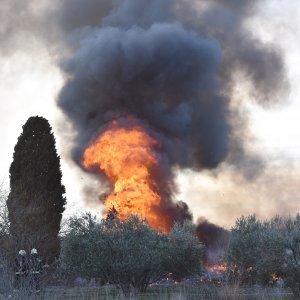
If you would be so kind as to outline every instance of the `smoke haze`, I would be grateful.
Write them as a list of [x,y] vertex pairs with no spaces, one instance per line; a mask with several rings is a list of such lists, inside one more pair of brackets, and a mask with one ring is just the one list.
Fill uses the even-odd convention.
[[194,169],[213,168],[226,158],[232,165],[238,166],[247,178],[251,179],[264,167],[261,158],[249,155],[245,149],[245,140],[250,138],[247,125],[247,112],[241,108],[249,98],[235,99],[234,92],[239,83],[237,77],[247,87],[252,101],[267,106],[283,101],[288,85],[285,74],[285,69],[280,51],[271,44],[263,43],[248,30],[247,21],[255,14],[258,1],[242,1],[224,0],[204,1],[180,0],[173,1],[119,0],[93,0],[85,1],[77,0],[55,1],[32,1],[28,4],[18,0],[4,2],[1,12],[4,21],[0,33],[1,44],[0,51],[7,54],[14,49],[15,43],[24,43],[21,32],[27,32],[31,36],[44,41],[56,59],[59,59],[68,80],[60,95],[58,103],[72,122],[78,133],[73,158],[78,159],[81,148],[101,126],[122,112],[134,115],[147,123],[163,137],[166,150],[173,165]]
[[[131,114],[147,127],[155,137],[161,141],[171,166],[199,170],[215,168],[227,158],[227,162],[239,168],[245,177],[252,180],[263,168],[263,160],[248,153],[244,149],[245,139],[249,138],[246,115],[238,104],[245,100],[234,98],[237,76],[249,87],[248,92],[257,103],[267,105],[278,102],[288,87],[282,58],[278,49],[262,43],[247,31],[244,22],[254,11],[254,2],[246,4],[233,1],[218,1],[206,2],[195,12],[195,6],[185,1],[145,1],[129,0],[112,2],[112,6],[104,2],[103,10],[96,1],[93,11],[102,11],[97,25],[97,15],[92,14],[92,23],[85,20],[84,15],[75,23],[68,13],[79,10],[75,1],[66,2],[62,9],[63,28],[68,32],[74,27],[75,32],[69,44],[74,54],[61,65],[69,78],[60,94],[58,104],[72,122],[77,133],[77,137],[73,151],[73,158],[80,163],[82,152],[92,138],[102,130],[111,120]],[[92,6],[88,6],[86,11],[88,16]],[[67,9],[70,4],[72,9]]]
[[[72,146],[73,158],[78,164],[83,149],[94,135],[99,133],[111,119],[128,114],[136,117],[147,126],[153,135],[162,141],[172,168],[200,170],[217,168],[223,161],[245,177],[238,182],[245,185],[257,178],[263,183],[268,184],[260,176],[266,163],[262,157],[248,152],[247,145],[253,139],[248,128],[248,113],[245,108],[250,101],[268,107],[283,101],[288,88],[282,54],[273,44],[263,43],[248,30],[247,21],[255,14],[258,1],[186,1],[182,0],[168,1],[91,1],[70,0],[60,1],[27,1],[4,1],[0,15],[3,22],[0,31],[0,50],[2,55],[11,55],[16,47],[31,48],[32,41],[46,43],[55,63],[59,63],[65,75],[66,82],[59,96],[58,105],[67,116],[75,131],[76,137]],[[240,98],[236,92],[240,85],[247,88]],[[195,202],[199,201],[197,196],[188,194]],[[237,180],[234,175],[231,180]],[[192,191],[198,192],[197,187]]]
[[[278,101],[287,89],[284,66],[279,50],[258,40],[246,29],[245,22],[254,11],[256,1],[249,2],[223,1],[204,1],[198,7],[191,1],[91,1],[82,9],[82,1],[65,1],[60,10],[61,28],[71,36],[69,45],[76,54],[62,64],[69,78],[60,95],[58,104],[69,117],[78,133],[78,138],[73,157],[78,159],[82,150],[95,133],[101,131],[101,126],[122,114],[132,114],[150,126],[162,139],[172,165],[192,169],[214,168],[226,158],[234,165],[239,166],[247,178],[253,178],[263,165],[259,157],[253,157],[244,151],[244,139],[249,137],[246,121],[247,115],[235,104],[232,96],[236,82],[236,73],[249,85],[249,93],[255,95],[252,99],[263,105],[268,105]],[[73,18],[78,11],[83,11],[79,18]]]

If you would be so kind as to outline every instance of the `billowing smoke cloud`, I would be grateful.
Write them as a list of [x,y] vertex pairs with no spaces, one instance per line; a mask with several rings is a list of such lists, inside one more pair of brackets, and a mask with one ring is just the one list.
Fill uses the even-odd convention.
[[[117,4],[110,14],[103,18],[102,25],[88,30],[87,34],[81,39],[80,44],[73,57],[64,63],[64,69],[70,76],[60,95],[58,104],[73,122],[78,135],[77,146],[74,151],[74,158],[80,162],[82,153],[93,136],[104,130],[106,124],[116,118],[124,120],[123,116],[132,115],[151,132],[151,134],[162,142],[163,155],[167,155],[168,164],[159,165],[169,177],[158,182],[166,182],[165,186],[173,186],[170,165],[191,168],[214,168],[226,157],[228,145],[229,127],[227,123],[227,99],[219,94],[218,69],[221,62],[221,51],[217,42],[200,36],[196,31],[188,29],[171,18],[171,1],[124,1]],[[192,218],[186,205],[174,205],[171,200],[172,192],[161,194],[162,201],[160,208],[173,222]]]
[[245,20],[254,13],[256,1],[247,2],[225,1],[202,1],[201,4],[191,1],[139,1],[135,0],[117,1],[90,1],[84,6],[81,1],[69,0],[64,2],[60,8],[59,23],[64,31],[68,33],[68,40],[75,54],[62,65],[70,78],[61,93],[58,104],[72,121],[78,133],[78,142],[74,153],[76,160],[92,135],[111,119],[123,114],[131,114],[147,123],[162,139],[172,165],[194,169],[213,168],[226,158],[229,162],[242,168],[246,176],[253,177],[263,164],[258,158],[250,157],[244,150],[244,139],[248,137],[246,115],[231,100],[237,74],[248,86],[254,100],[264,105],[278,101],[278,95],[282,95],[287,88],[283,63],[279,51],[270,45],[263,44],[246,29]]
[[283,63],[279,49],[277,49],[271,44],[269,45],[262,42],[247,29],[247,20],[255,13],[255,9],[259,1],[246,1],[224,0],[202,1],[202,7],[195,11],[194,6],[188,5],[190,1],[182,0],[177,6],[176,12],[183,22],[206,36],[214,37],[219,43],[222,49],[223,57],[221,74],[223,86],[225,86],[229,93],[236,84],[236,71],[241,76],[240,80],[246,81],[250,85],[252,94],[254,100],[261,104],[270,104],[276,101],[282,101],[281,97],[284,95],[288,86]]
[[217,70],[221,60],[220,55],[220,50],[216,42],[203,39],[195,32],[186,30],[178,23],[156,23],[146,30],[139,27],[126,29],[107,26],[95,31],[92,35],[82,41],[82,45],[73,58],[66,64],[66,70],[72,75],[72,79],[67,83],[61,93],[59,104],[74,123],[79,133],[79,138],[88,139],[78,143],[85,147],[87,142],[100,127],[112,119],[125,114],[132,114],[139,119],[144,121],[160,136],[169,155],[171,163],[186,167],[215,167],[224,157],[227,151],[228,135],[228,127],[226,119],[226,99],[218,95],[218,89]]
[[[32,1],[12,0],[2,5],[1,15],[3,20],[0,32],[0,39],[7,41],[0,46],[0,52],[10,52],[12,43],[19,41],[21,31],[25,31],[47,42],[50,50],[61,59],[67,81],[59,96],[58,104],[72,123],[77,133],[73,154],[75,161],[79,162],[83,149],[94,135],[98,133],[115,117],[133,115],[150,130],[152,134],[160,140],[172,166],[192,169],[215,168],[224,160],[235,166],[248,178],[253,178],[264,164],[259,158],[249,156],[245,149],[245,140],[249,138],[247,127],[247,117],[243,104],[249,99],[234,99],[233,94],[240,81],[246,87],[252,100],[266,107],[281,100],[287,88],[284,66],[279,50],[270,45],[260,42],[247,28],[247,21],[255,12],[258,1],[214,0],[112,0],[54,0]],[[187,208],[182,205],[183,209],[179,209],[186,218],[190,215]],[[21,39],[20,44],[28,45]]]
[[[241,167],[246,177],[252,178],[263,165],[260,160],[247,154],[244,150],[244,139],[248,137],[246,116],[237,104],[233,102],[232,94],[236,86],[235,81],[237,77],[249,88],[249,92],[259,104],[268,105],[278,100],[276,96],[283,94],[287,86],[285,78],[283,61],[278,51],[270,46],[262,44],[247,31],[244,21],[253,13],[255,1],[250,4],[233,1],[202,1],[201,5],[190,1],[147,0],[103,1],[91,1],[83,7],[81,1],[68,0],[64,2],[60,8],[60,24],[64,32],[68,37],[67,42],[72,54],[62,65],[68,79],[59,96],[58,104],[72,122],[77,134],[77,138],[72,157],[80,163],[83,150],[94,136],[103,130],[112,119],[132,115],[162,142],[164,151],[171,166],[200,170],[204,168],[214,168],[227,158],[228,163]],[[79,18],[74,17],[82,11]]]
[[[197,1],[181,0],[176,3],[176,15],[183,23],[206,36],[217,40],[222,50],[222,61],[220,72],[222,91],[230,100],[230,116],[228,120],[230,127],[230,148],[227,161],[238,168],[248,180],[254,179],[262,170],[265,164],[262,158],[248,152],[246,144],[252,137],[248,130],[248,121],[247,110],[244,106],[250,100],[266,107],[285,101],[289,85],[285,72],[285,68],[280,50],[272,44],[264,43],[248,29],[247,22],[256,12],[259,1],[246,1],[224,0],[203,1],[197,6]],[[239,98],[234,97],[237,87],[246,91]]]
[[[243,106],[246,99],[238,99],[239,103],[234,102],[232,95],[237,84],[237,78],[247,87],[253,101],[266,106],[284,99],[283,95],[287,88],[284,66],[280,51],[271,44],[263,43],[248,30],[247,22],[256,12],[257,0],[249,1],[221,0],[204,1],[188,0],[101,0],[29,1],[13,0],[4,2],[0,14],[3,20],[0,32],[0,52],[8,52],[14,50],[13,43],[17,41],[28,48],[29,44],[24,41],[24,34],[38,37],[47,43],[50,51],[63,59],[62,65],[69,79],[60,96],[59,105],[69,117],[78,132],[77,152],[91,136],[95,127],[101,131],[101,125],[108,121],[111,116],[122,112],[135,114],[164,136],[164,143],[173,165],[197,169],[205,167],[214,167],[226,158],[228,162],[239,167],[248,178],[252,178],[264,164],[259,158],[250,156],[245,150],[245,139],[249,138],[247,127],[247,117]],[[111,114],[103,113],[106,107]],[[108,101],[110,91],[113,97]],[[125,68],[129,73],[124,75]],[[98,96],[89,98],[92,94]]]

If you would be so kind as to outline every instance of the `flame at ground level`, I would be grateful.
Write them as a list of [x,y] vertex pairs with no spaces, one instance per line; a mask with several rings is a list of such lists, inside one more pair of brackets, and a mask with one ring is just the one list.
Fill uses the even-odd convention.
[[152,228],[165,232],[169,231],[173,223],[170,217],[161,211],[162,201],[162,197],[160,193],[161,188],[157,179],[157,175],[159,172],[158,150],[160,145],[158,141],[149,135],[144,128],[139,125],[121,126],[118,121],[113,121],[109,128],[93,141],[84,152],[82,164],[86,170],[103,172],[113,187],[112,193],[105,198],[104,203],[108,211],[114,208],[117,210],[119,218],[125,220],[129,215],[136,214],[146,219]]
[[210,272],[211,272],[215,273],[219,275],[223,273],[227,270],[227,264],[225,263],[223,264],[215,265],[207,267],[207,271]]

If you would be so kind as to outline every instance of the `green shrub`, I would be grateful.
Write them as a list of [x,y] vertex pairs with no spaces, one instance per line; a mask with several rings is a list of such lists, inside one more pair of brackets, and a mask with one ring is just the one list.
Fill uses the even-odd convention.
[[201,264],[200,260],[201,256],[202,246],[194,234],[194,228],[191,224],[175,225],[169,236],[154,230],[144,221],[134,215],[125,221],[115,218],[98,222],[91,215],[87,214],[82,217],[71,218],[68,232],[63,238],[60,259],[61,271],[70,278],[80,277],[87,278],[97,278],[104,282],[108,282],[117,285],[126,296],[131,290],[138,291],[145,291],[148,285],[171,273],[179,279],[200,270]]

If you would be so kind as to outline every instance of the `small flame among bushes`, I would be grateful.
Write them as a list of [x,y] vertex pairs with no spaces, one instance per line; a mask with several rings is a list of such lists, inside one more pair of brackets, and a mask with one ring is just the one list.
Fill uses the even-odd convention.
[[224,264],[209,266],[211,267],[207,267],[207,271],[210,272],[220,275],[224,273],[227,269],[227,266],[225,262]]

